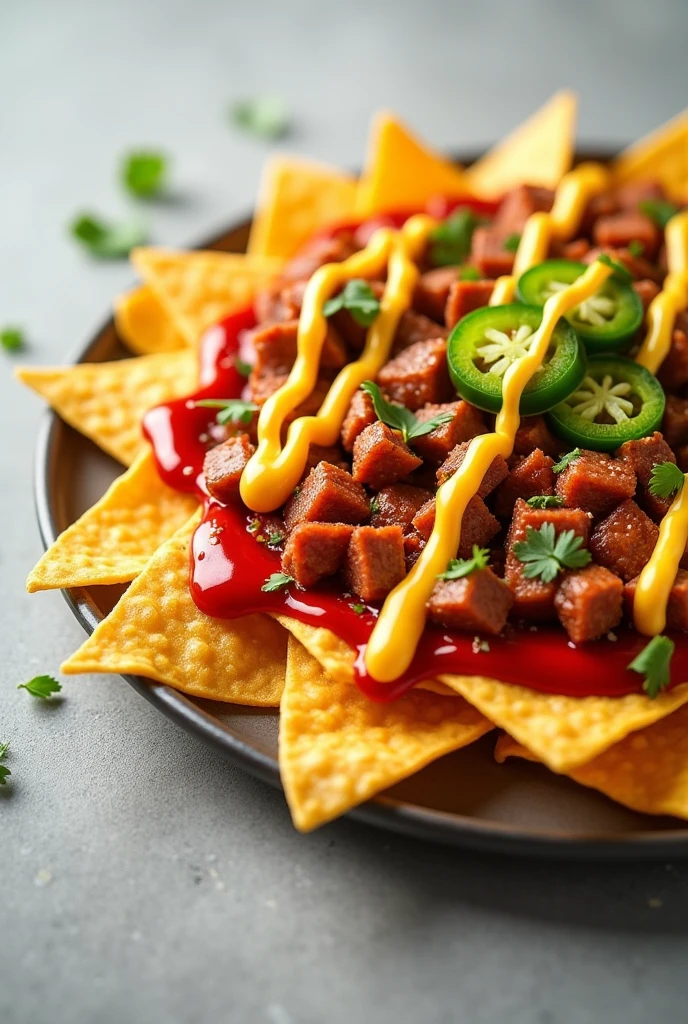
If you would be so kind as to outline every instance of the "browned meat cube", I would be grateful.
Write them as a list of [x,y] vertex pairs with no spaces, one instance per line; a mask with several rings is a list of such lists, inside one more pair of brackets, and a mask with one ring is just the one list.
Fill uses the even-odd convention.
[[404,405],[414,411],[429,403],[440,403],[449,399],[452,389],[449,377],[446,355],[446,340],[437,337],[429,340],[417,342],[411,345],[382,367],[378,375],[378,383],[389,395],[390,399]]
[[616,189],[616,200],[621,209],[634,212],[638,209],[639,203],[648,200],[665,200],[666,196],[663,186],[658,181],[644,180],[644,181],[628,183]]
[[415,515],[425,502],[432,498],[432,493],[426,489],[406,484],[397,483],[386,487],[379,491],[374,500],[370,523],[373,527],[380,527],[390,525],[399,525],[404,529],[410,525]]
[[593,234],[594,243],[602,247],[625,248],[632,242],[636,241],[642,244],[644,257],[651,260],[656,256],[661,239],[660,231],[655,223],[647,216],[639,211],[631,212],[627,211],[599,218],[594,225]]
[[312,443],[309,447],[305,471],[309,471],[314,468],[321,462],[327,462],[348,471],[349,467],[346,461],[344,453],[338,445],[328,446],[323,446]]
[[664,275],[662,270],[643,256],[636,256],[626,248],[615,248],[607,246],[603,247],[592,247],[583,258],[582,262],[589,264],[595,261],[603,251],[614,260],[622,264],[635,280],[649,279],[654,281],[661,282]]
[[336,523],[302,522],[293,529],[287,540],[282,557],[282,570],[292,576],[301,587],[312,587],[321,579],[334,575],[342,565],[354,527],[346,524]]
[[447,266],[436,268],[421,274],[414,295],[414,306],[421,313],[440,323],[444,323],[445,308],[451,286],[456,282],[459,270],[458,266]]
[[[267,372],[263,374],[257,374],[254,369],[249,378],[249,385],[251,400],[261,408],[274,392],[284,385],[288,378],[288,373],[281,373]],[[331,380],[322,377],[317,380],[314,390],[304,402],[286,417],[285,422],[289,423],[299,416],[312,415],[318,411],[331,386]]]
[[490,280],[470,281],[455,280],[449,291],[445,311],[445,322],[447,327],[451,329],[467,314],[488,304],[494,288],[494,282]]
[[620,623],[622,616],[623,584],[617,576],[602,566],[591,564],[586,567],[567,573],[561,583],[554,599],[555,608],[560,621],[575,644],[593,640],[607,633]]
[[660,382],[666,391],[677,391],[688,382],[688,336],[682,329],[674,329],[669,353],[663,362],[657,375]]
[[414,516],[412,520],[412,525],[425,542],[429,538],[434,527],[436,511],[435,497],[431,497],[423,504]]
[[542,416],[522,417],[515,439],[514,454],[519,455],[528,455],[537,447],[549,456],[556,456],[564,447],[563,443],[554,437]]
[[615,193],[609,192],[605,192],[591,198],[586,207],[582,219],[580,229],[581,233],[589,236],[592,232],[594,223],[599,217],[612,215],[618,212],[620,207]]
[[649,482],[654,464],[670,461],[675,464],[676,460],[673,452],[660,433],[656,431],[652,436],[626,442],[616,451],[615,456],[627,462],[636,474],[640,492],[641,502],[648,514],[654,519],[659,520],[666,514],[671,503],[671,499],[658,498],[649,491]]
[[645,313],[653,300],[660,292],[660,287],[655,281],[648,279],[643,279],[633,282],[633,288],[641,299]]
[[550,258],[560,258],[580,262],[591,248],[589,241],[584,238],[579,238],[569,242],[562,242],[555,240],[551,243],[550,250]]
[[[486,497],[508,476],[509,470],[505,460],[502,456],[497,456],[492,462],[485,475],[477,494],[482,498]],[[437,480],[439,485],[443,484],[457,471],[463,462],[470,442],[466,441],[456,446],[450,453],[447,458],[437,470]]]
[[[255,374],[261,375],[267,372],[278,373],[289,373],[296,359],[297,349],[298,319],[282,323],[275,323],[264,325],[253,333],[253,345],[256,353]],[[333,329],[329,326],[323,346],[320,363],[324,369],[339,369],[347,363],[347,354],[345,346]]]
[[353,450],[353,479],[377,489],[397,481],[422,465],[422,460],[414,454],[403,441],[400,433],[391,429],[381,421],[377,421],[364,429],[355,440]]
[[326,522],[358,524],[368,519],[370,512],[368,496],[361,484],[356,482],[349,473],[327,462],[322,462],[312,469],[301,486],[285,506],[284,515],[286,528],[289,532],[302,522]]
[[356,251],[358,247],[350,233],[341,233],[335,237],[329,238],[315,238],[304,245],[282,270],[281,274],[283,281],[297,281],[310,278],[317,269],[325,264],[344,261]]
[[552,470],[553,460],[539,449],[535,449],[531,454],[523,458],[511,469],[508,477],[501,483],[497,492],[495,510],[498,516],[508,517],[512,515],[515,502],[518,498],[527,499],[536,495],[554,495],[554,474]]
[[584,450],[580,456],[570,461],[567,467],[557,476],[556,493],[563,498],[566,506],[570,508],[582,508],[596,516],[604,516],[623,501],[634,496],[636,488],[636,474],[625,460],[616,460],[604,453]]
[[351,453],[355,441],[359,434],[368,426],[376,422],[377,418],[371,396],[365,392],[359,390],[354,393],[341,429],[342,446]]
[[298,319],[300,311],[302,294],[297,301],[291,286],[284,287],[279,283],[267,288],[258,293],[254,301],[254,311],[258,324],[289,321]]
[[453,629],[475,633],[498,635],[503,628],[514,599],[510,588],[487,567],[456,580],[437,580],[427,606],[429,618],[440,625]]
[[414,439],[414,449],[425,460],[436,464],[446,459],[449,453],[458,444],[469,440],[478,435],[486,432],[487,428],[484,415],[481,411],[463,400],[439,405],[429,405],[417,411],[416,416],[422,423],[442,413],[452,412],[452,419],[425,435]]
[[[467,558],[471,556],[473,544],[483,548],[500,530],[500,525],[480,497],[475,496],[468,502],[463,518],[461,528],[461,535],[458,552],[459,558]],[[413,527],[417,530],[423,539],[427,541],[431,534],[435,523],[435,499],[433,498],[424,504],[412,520]]]
[[[680,567],[669,595],[666,613],[668,630],[688,632],[688,571]],[[628,617],[632,620],[633,612],[633,604],[637,582],[636,578],[626,583],[624,590],[624,603]]]
[[447,339],[448,330],[442,325],[428,317],[411,309],[406,311],[401,315],[394,338],[392,352],[396,355],[418,343],[432,341],[441,338]]
[[672,449],[676,450],[688,444],[688,399],[672,395],[667,395],[666,404],[662,428],[662,432],[666,441]]
[[620,505],[606,518],[597,524],[592,533],[590,541],[590,549],[596,561],[627,581],[640,573],[653,551],[658,537],[658,528],[633,500],[626,500]]
[[494,221],[494,226],[502,230],[505,234],[521,233],[529,217],[535,212],[550,212],[553,203],[554,195],[552,190],[539,186],[521,185],[512,189],[504,196],[498,209]]
[[402,527],[392,526],[378,528],[364,526],[354,529],[348,548],[344,571],[348,587],[365,601],[375,601],[383,599],[404,577],[406,573]]
[[203,470],[209,494],[219,501],[226,503],[237,495],[242,474],[245,467],[255,450],[246,433],[229,438],[207,452],[204,459]]
[[418,559],[426,543],[422,537],[414,530],[404,536],[404,549],[407,574]]
[[492,227],[479,227],[473,232],[470,262],[475,265],[485,278],[498,278],[499,276],[511,274],[513,269],[515,253],[505,248],[505,243],[512,232]]

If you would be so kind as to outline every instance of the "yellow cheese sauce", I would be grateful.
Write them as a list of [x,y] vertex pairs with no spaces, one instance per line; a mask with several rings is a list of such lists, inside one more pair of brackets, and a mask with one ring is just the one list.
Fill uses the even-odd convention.
[[648,333],[635,359],[655,375],[670,350],[674,322],[677,313],[688,305],[688,210],[671,218],[666,227],[665,236],[669,272],[665,280],[662,290],[651,303],[647,311]]

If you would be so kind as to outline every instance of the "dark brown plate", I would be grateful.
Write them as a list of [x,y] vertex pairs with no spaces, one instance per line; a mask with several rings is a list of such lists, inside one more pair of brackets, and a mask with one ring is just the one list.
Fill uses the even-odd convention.
[[[546,768],[514,760],[498,766],[492,758],[496,732],[461,751],[446,756],[350,814],[361,821],[428,840],[504,853],[577,858],[661,858],[688,855],[688,825],[673,819],[638,815]],[[43,543],[47,545],[102,495],[107,487],[123,468],[51,413],[47,413],[38,440],[35,483],[37,511]],[[170,688],[135,676],[123,676],[138,693],[187,730],[222,752],[228,759],[272,785],[280,786],[277,758],[278,713],[192,699]],[[123,588],[96,587],[64,591],[67,603],[89,634],[119,598]],[[117,339],[111,318],[76,357],[77,362],[97,362],[127,355]],[[206,247],[239,252],[245,249],[249,220],[225,231]]]

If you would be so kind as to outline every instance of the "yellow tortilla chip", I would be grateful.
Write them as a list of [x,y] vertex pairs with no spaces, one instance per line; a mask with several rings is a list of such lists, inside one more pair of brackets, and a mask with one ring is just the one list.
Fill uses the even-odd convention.
[[447,753],[468,745],[490,730],[493,726],[466,702],[430,693],[413,691],[394,703],[378,704],[367,699],[351,684],[337,682],[325,674],[318,662],[295,639],[289,638],[286,683],[281,705],[279,758],[282,781],[295,825],[302,831],[308,831],[342,814]]
[[264,170],[247,250],[251,257],[273,257],[283,260],[290,257],[316,232],[328,226],[353,220],[356,216],[357,181],[331,167],[301,158],[277,156],[268,162]]
[[134,265],[157,298],[179,334],[191,345],[195,345],[206,330],[234,311],[250,305],[258,291],[265,287],[281,266],[279,261],[239,254],[210,251],[176,251],[152,248],[139,248],[132,251],[131,258]]
[[187,340],[177,330],[173,322],[149,286],[142,286],[116,298],[114,306],[114,316],[117,332],[122,341],[135,353],[141,355],[172,351],[185,347]]
[[534,754],[508,734],[504,733],[498,739],[495,747],[494,756],[496,761],[501,764],[505,762],[507,758],[512,757],[523,759],[535,763],[541,763],[538,758]]
[[441,675],[439,679],[459,693],[491,721],[525,746],[555,772],[565,773],[586,763],[627,735],[663,718],[688,701],[688,684],[684,684],[652,700],[643,694],[632,694],[619,697],[572,697],[548,694],[482,677]]
[[612,166],[614,181],[618,185],[645,180],[657,180],[661,182],[670,198],[679,202],[688,202],[688,109],[662,127],[630,146],[617,157]]
[[267,616],[253,615],[237,620],[216,619],[201,613],[193,602],[189,589],[189,552],[191,536],[200,519],[200,509],[180,530],[157,551],[114,608],[79,649],[60,667],[64,674],[99,673],[133,673],[164,683],[197,697],[252,706],[278,706],[283,689],[286,657],[286,632]]
[[497,198],[510,189],[521,184],[538,185],[554,189],[571,166],[575,149],[577,98],[571,91],[559,91],[532,116],[467,170],[465,174],[473,192],[485,198]]
[[152,407],[193,392],[197,385],[197,355],[192,349],[185,349],[178,352],[151,355],[105,363],[84,363],[73,366],[52,368],[23,367],[17,370],[18,378],[44,398],[64,421],[92,440],[107,453],[125,465],[130,465],[144,444],[140,422],[145,412]]
[[130,581],[143,570],[157,548],[187,521],[199,504],[193,495],[183,494],[166,486],[159,477],[151,449],[147,445],[126,472],[115,480],[100,500],[57,538],[32,571],[27,580],[27,589],[30,593],[50,589],[97,585],[119,584]]
[[437,196],[454,197],[464,196],[472,192],[463,169],[451,163],[416,139],[393,115],[383,112],[373,118],[366,168],[360,183],[357,207],[360,216],[365,217],[388,211],[421,208],[431,199]]

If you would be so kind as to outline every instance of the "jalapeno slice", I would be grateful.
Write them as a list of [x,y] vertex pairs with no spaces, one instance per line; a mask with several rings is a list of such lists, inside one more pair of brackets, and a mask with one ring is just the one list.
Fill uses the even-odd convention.
[[642,438],[654,432],[661,423],[665,406],[665,393],[657,379],[646,369],[633,361],[622,357],[599,355],[589,359],[585,378],[580,387],[563,402],[550,410],[548,417],[553,430],[563,439],[576,446],[599,451],[613,451],[626,441]]
[[[460,396],[477,407],[490,412],[498,412],[502,405],[502,384],[504,375],[509,366],[528,351],[532,338],[542,319],[541,308],[515,303],[508,305],[482,308],[468,314],[456,325],[449,338],[447,351],[450,374]],[[585,376],[585,356],[576,334],[564,320],[560,320],[553,333],[550,346],[543,365],[534,375],[524,390],[519,409],[522,415],[538,414],[550,409],[576,390]]]
[[[611,275],[597,293],[569,312],[566,317],[591,354],[606,351],[622,351],[629,347],[635,333],[642,324],[644,312],[641,300],[631,285]],[[548,260],[526,271],[519,279],[517,286],[518,298],[525,303],[542,307],[547,299],[579,278],[589,268],[583,263],[564,260]]]

